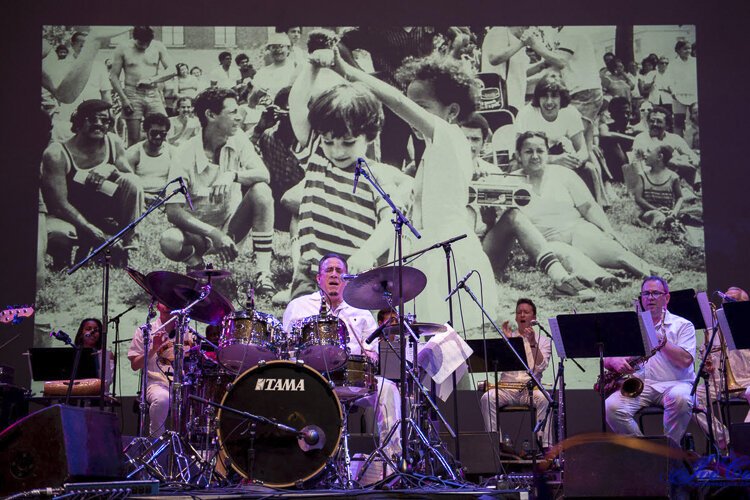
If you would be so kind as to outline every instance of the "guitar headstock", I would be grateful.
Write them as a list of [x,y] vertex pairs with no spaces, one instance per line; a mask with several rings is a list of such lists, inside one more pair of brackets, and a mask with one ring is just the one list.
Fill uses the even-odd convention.
[[19,324],[24,318],[32,316],[35,310],[33,305],[29,305],[25,306],[21,306],[9,307],[0,312],[0,323],[6,323]]

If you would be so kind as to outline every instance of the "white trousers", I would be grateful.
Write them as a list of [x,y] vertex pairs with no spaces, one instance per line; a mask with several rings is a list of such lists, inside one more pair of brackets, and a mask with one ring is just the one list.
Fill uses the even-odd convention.
[[[496,403],[495,390],[491,389],[482,396],[480,403],[486,431],[492,431],[496,430],[497,408],[512,405],[529,405],[528,389],[515,390],[501,389],[497,390],[497,406]],[[539,390],[533,390],[533,396],[534,404],[536,411],[536,422],[543,418],[547,410],[549,403]],[[551,442],[551,418],[549,418],[544,427],[538,435],[543,447],[549,447]],[[502,430],[500,434],[502,437]]]
[[[369,396],[357,400],[356,405],[362,407],[374,407],[376,422],[381,446],[382,445],[388,433],[401,418],[400,394],[398,388],[394,382],[378,376],[376,377],[378,390]],[[400,432],[396,429],[384,449],[386,455],[392,457],[401,453]]]
[[649,406],[660,406],[664,408],[664,433],[675,446],[679,445],[691,419],[694,400],[690,395],[691,384],[684,382],[673,382],[675,384],[660,392],[647,383],[639,396],[633,398],[624,396],[618,391],[609,396],[605,402],[606,412],[606,421],[615,433],[636,436],[643,435],[634,418],[635,414],[642,408]]
[[149,404],[149,410],[150,432],[151,437],[157,437],[165,431],[165,424],[170,408],[170,394],[168,386],[157,382],[148,383],[147,390],[147,401]]

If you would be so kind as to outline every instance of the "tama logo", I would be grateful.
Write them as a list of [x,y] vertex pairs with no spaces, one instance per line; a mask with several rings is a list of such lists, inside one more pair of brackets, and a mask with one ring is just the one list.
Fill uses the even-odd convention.
[[288,379],[266,378],[261,378],[257,380],[255,390],[258,391],[305,391],[304,379]]

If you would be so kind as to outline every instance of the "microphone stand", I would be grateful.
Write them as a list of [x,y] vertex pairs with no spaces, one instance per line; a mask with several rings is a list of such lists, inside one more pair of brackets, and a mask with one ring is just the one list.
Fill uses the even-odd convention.
[[133,305],[124,311],[110,319],[109,322],[115,324],[115,329],[114,354],[113,371],[112,384],[112,392],[111,394],[112,398],[116,398],[117,378],[119,351],[120,340],[119,335],[120,318],[137,306]]
[[708,430],[709,448],[711,452],[709,456],[718,463],[720,460],[720,452],[716,444],[714,430],[713,412],[711,400],[710,388],[708,379],[709,375],[705,367],[707,360],[711,353],[715,338],[718,332],[718,320],[716,320],[713,325],[710,339],[702,358],[691,388],[690,396],[694,397],[700,380],[703,379],[706,398],[706,417]]
[[51,336],[63,342],[71,347],[75,350],[75,354],[74,361],[71,372],[71,377],[69,381],[64,403],[67,407],[70,403],[70,400],[80,361],[81,353],[81,348],[73,343],[69,335],[65,331],[59,330],[56,332],[52,332]]
[[[367,170],[357,165],[355,170],[364,177],[390,207],[395,217],[392,221],[396,233],[397,247],[398,291],[399,289],[398,306],[401,363],[400,370],[400,378],[403,383],[407,381],[406,359],[407,341],[404,331],[404,318],[403,281],[403,225],[407,226],[415,237],[419,239],[421,235],[404,214],[393,202],[388,194],[383,190],[379,184],[372,179]],[[405,419],[408,414],[408,403],[405,384],[400,393],[402,422],[400,426],[400,435],[402,454],[398,467],[400,473],[411,473],[411,462],[408,447],[408,430]]]
[[[107,367],[107,354],[106,349],[107,345],[108,325],[109,321],[108,317],[111,257],[109,249],[127,233],[135,228],[142,220],[177,194],[186,191],[181,186],[164,198],[158,197],[156,201],[149,206],[145,212],[129,223],[114,235],[95,249],[87,256],[68,270],[66,274],[71,275],[98,255],[103,252],[105,252],[103,260],[102,291],[102,324],[101,341],[102,349],[100,362],[102,367]],[[101,382],[100,393],[100,409],[103,410],[105,401],[106,370],[102,369],[100,377]],[[173,181],[166,185],[162,192],[165,192],[167,188]]]

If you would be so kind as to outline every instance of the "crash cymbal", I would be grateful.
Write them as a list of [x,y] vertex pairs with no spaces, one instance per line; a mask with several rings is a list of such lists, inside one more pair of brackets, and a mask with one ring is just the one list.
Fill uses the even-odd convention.
[[[413,322],[415,323],[408,323],[412,330],[418,337],[435,335],[436,334],[446,332],[447,328],[445,325],[433,323],[427,323]],[[383,334],[387,336],[399,336],[399,324],[386,327],[383,331]]]
[[199,269],[193,270],[187,273],[188,276],[195,279],[212,281],[213,280],[225,278],[230,276],[231,272],[225,269],[214,269],[212,264],[207,264],[205,269]]
[[152,291],[149,287],[146,276],[134,269],[127,266],[125,269],[129,276],[150,296],[154,295]]
[[[146,281],[154,296],[168,307],[172,309],[178,309],[183,308],[198,298],[204,285],[192,278],[177,273],[166,271],[156,271],[149,273],[146,277]],[[216,290],[212,289],[208,296],[193,307],[190,316],[194,319],[204,323],[217,324],[228,314],[233,311],[231,303]]]
[[415,268],[409,267],[403,267],[403,294],[398,290],[398,266],[389,266],[372,269],[360,274],[348,282],[343,294],[346,302],[354,307],[371,310],[388,308],[398,303],[402,294],[404,302],[412,300],[423,291],[428,280],[423,272]]

